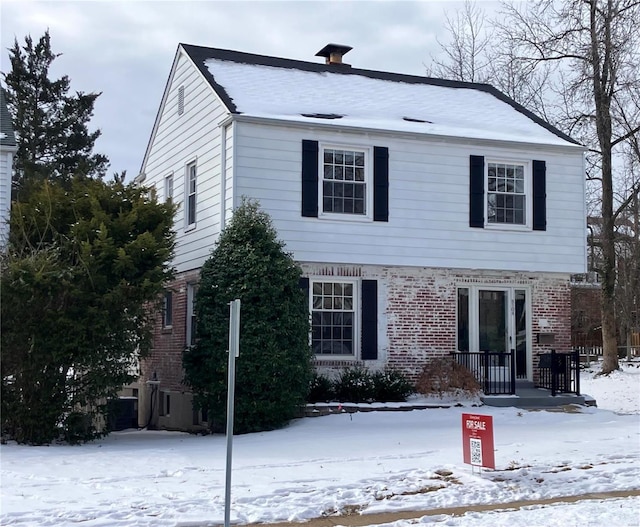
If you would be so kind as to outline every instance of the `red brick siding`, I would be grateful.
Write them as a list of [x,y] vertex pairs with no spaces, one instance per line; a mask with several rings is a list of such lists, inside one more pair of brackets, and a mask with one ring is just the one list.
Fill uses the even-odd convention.
[[430,270],[415,272],[408,270],[390,270],[388,274],[388,291],[387,304],[388,324],[387,331],[389,348],[388,357],[388,365],[416,376],[430,358],[446,355],[455,351],[456,333],[456,295],[455,285],[444,286],[435,272]]
[[155,324],[153,338],[153,345],[150,355],[141,362],[141,382],[151,379],[154,373],[159,381],[161,390],[173,390],[182,391],[187,390],[183,384],[182,353],[185,347],[186,340],[187,284],[197,282],[199,275],[198,270],[180,274],[172,283],[167,285],[167,289],[171,289],[173,293],[173,312],[172,329],[162,328],[162,313],[160,309],[155,316]]
[[[571,294],[568,278],[561,275],[543,275],[527,273],[485,273],[477,271],[452,271],[441,269],[390,268],[377,266],[341,266],[302,264],[306,276],[340,276],[379,280],[378,320],[379,360],[366,362],[370,368],[380,368],[388,365],[404,371],[415,378],[429,359],[455,352],[457,327],[457,288],[466,285],[525,287],[531,292],[531,317],[532,351],[535,365],[538,353],[550,350],[567,351],[571,345]],[[142,381],[149,379],[155,372],[161,383],[160,389],[184,391],[181,358],[186,338],[186,313],[187,283],[196,283],[198,276],[197,270],[179,275],[173,284],[173,326],[171,330],[162,329],[161,312],[157,314],[152,354],[142,363]],[[341,360],[335,361],[318,359],[314,362],[320,369],[339,369],[354,362]],[[554,344],[537,344],[538,333],[553,333]]]

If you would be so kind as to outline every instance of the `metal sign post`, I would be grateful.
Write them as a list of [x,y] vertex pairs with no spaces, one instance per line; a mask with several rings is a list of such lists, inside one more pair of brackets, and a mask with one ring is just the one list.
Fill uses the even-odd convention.
[[225,506],[225,514],[224,527],[230,527],[231,476],[232,462],[233,427],[234,411],[235,375],[235,360],[239,355],[240,308],[241,304],[240,300],[236,299],[230,303],[229,341],[228,382],[227,419],[226,437],[227,441],[226,458]]

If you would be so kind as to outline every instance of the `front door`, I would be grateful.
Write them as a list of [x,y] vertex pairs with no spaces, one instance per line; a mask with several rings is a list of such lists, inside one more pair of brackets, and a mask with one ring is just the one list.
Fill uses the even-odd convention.
[[[458,351],[487,351],[501,353],[515,352],[516,370],[517,378],[526,379],[530,378],[530,357],[528,342],[527,290],[509,287],[489,287],[478,286],[458,288]],[[492,366],[499,368],[507,367],[508,362],[498,358]]]

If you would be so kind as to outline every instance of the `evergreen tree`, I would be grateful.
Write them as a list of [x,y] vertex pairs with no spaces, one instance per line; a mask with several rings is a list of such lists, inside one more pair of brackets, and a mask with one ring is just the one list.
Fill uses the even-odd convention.
[[14,171],[13,190],[14,197],[21,194],[31,181],[40,181],[47,178],[58,178],[67,181],[75,174],[102,177],[108,166],[108,160],[104,155],[92,153],[94,145],[101,131],[88,132],[88,124],[93,114],[94,105],[99,93],[78,93],[70,96],[70,80],[66,75],[56,80],[49,80],[49,68],[58,55],[52,52],[48,30],[35,44],[30,35],[25,38],[25,45],[21,47],[16,39],[9,52],[11,71],[4,76],[7,90],[7,102],[17,136],[18,150],[14,159]]
[[1,302],[2,431],[21,443],[44,444],[62,437],[71,442],[91,439],[105,432],[99,425],[107,410],[106,403],[121,387],[137,378],[137,358],[149,349],[152,323],[149,305],[160,298],[165,281],[173,277],[169,264],[174,244],[173,221],[174,205],[157,203],[146,189],[124,184],[122,176],[111,182],[77,176],[67,182],[56,179],[33,183],[27,197],[12,206],[10,241],[7,253],[2,255],[0,287]]
[[211,256],[203,265],[196,302],[198,343],[184,352],[183,359],[187,383],[193,389],[196,405],[208,410],[213,431],[223,431],[226,420],[229,314],[229,303],[238,297],[241,301],[240,355],[236,361],[235,432],[242,433],[274,429],[282,426],[293,418],[308,393],[312,372],[311,356],[309,344],[309,318],[307,302],[299,284],[301,271],[290,255],[285,252],[268,215],[260,210],[255,202],[245,201],[235,212],[229,225],[222,233]]

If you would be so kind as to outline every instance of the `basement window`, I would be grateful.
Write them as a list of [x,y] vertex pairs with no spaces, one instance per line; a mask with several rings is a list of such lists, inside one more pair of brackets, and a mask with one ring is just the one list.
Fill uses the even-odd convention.
[[164,390],[160,392],[159,403],[160,403],[159,410],[159,416],[170,416],[171,407],[171,401],[170,392]]

